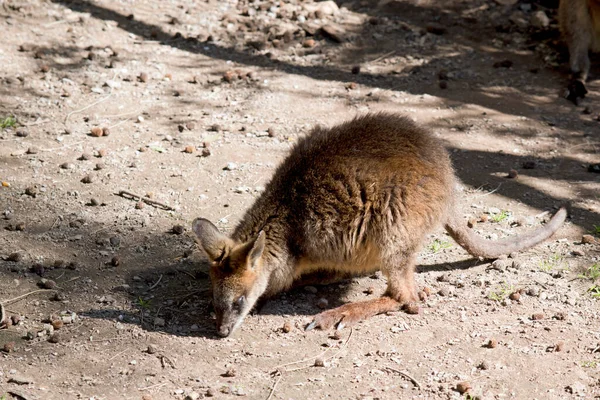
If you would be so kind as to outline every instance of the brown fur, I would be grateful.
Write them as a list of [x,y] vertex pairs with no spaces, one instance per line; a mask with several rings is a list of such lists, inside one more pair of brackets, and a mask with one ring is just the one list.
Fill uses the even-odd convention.
[[587,79],[590,67],[589,51],[600,51],[600,0],[561,0],[559,8],[559,22],[561,31],[564,39],[568,45],[570,57],[570,67],[575,78],[584,81]]
[[[560,226],[567,213],[562,208],[550,223],[528,235],[491,242],[480,239],[468,229],[456,209],[455,175],[447,152],[438,140],[406,118],[391,114],[381,113],[360,117],[330,129],[316,128],[298,144],[278,168],[263,194],[247,212],[230,238],[219,237],[215,227],[206,220],[196,219],[194,229],[203,247],[219,256],[228,251],[214,250],[233,245],[252,247],[258,235],[264,233],[264,250],[259,257],[263,264],[248,269],[256,272],[255,288],[245,288],[249,299],[272,295],[287,289],[304,276],[326,271],[341,275],[359,274],[380,270],[387,276],[388,286],[385,296],[376,300],[345,305],[318,315],[311,326],[327,328],[343,320],[346,325],[379,313],[397,309],[418,300],[414,279],[415,257],[426,235],[440,225],[444,225],[457,242],[473,255],[491,258],[533,246],[550,236]],[[233,280],[238,289],[241,281],[238,272],[218,276],[213,282],[216,302],[221,302],[225,288]],[[222,331],[231,333],[234,325]]]

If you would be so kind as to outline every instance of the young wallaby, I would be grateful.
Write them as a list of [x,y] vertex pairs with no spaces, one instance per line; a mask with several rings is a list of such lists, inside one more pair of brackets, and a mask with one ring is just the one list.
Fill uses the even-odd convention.
[[589,51],[600,51],[600,0],[561,0],[559,7],[559,19],[560,29],[569,49],[570,63],[570,68],[573,75],[569,88],[568,98],[576,102],[587,94],[587,90],[585,84],[590,68]]
[[453,238],[473,256],[492,258],[531,247],[551,236],[566,218],[566,210],[562,209],[543,227],[522,236],[490,241],[477,237],[465,224],[457,205],[456,180],[447,151],[438,140],[406,118],[388,113],[378,113],[359,117],[330,129],[318,127],[300,141],[277,169],[264,192],[247,212],[230,237],[225,236],[208,220],[201,218],[194,219],[193,228],[200,246],[204,249],[212,263],[210,271],[219,336],[228,336],[238,327],[259,298],[273,295],[289,288],[304,276],[326,271],[330,276],[369,273],[380,270],[387,276],[387,291],[381,298],[344,305],[317,315],[307,329],[318,327],[325,330],[336,324],[338,329],[377,314],[401,308],[418,300],[414,277],[416,255],[427,234],[442,223]]

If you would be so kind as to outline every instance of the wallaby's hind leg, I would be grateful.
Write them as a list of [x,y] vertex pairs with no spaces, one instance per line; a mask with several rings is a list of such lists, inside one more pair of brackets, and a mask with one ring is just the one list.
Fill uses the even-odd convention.
[[307,331],[316,327],[324,330],[329,329],[337,324],[336,328],[341,329],[345,326],[349,326],[361,321],[365,320],[375,315],[391,311],[396,311],[403,307],[416,302],[418,298],[414,280],[414,256],[393,256],[389,261],[384,263],[382,270],[388,278],[388,286],[385,294],[381,298],[365,301],[346,304],[336,308],[318,314],[306,328]]

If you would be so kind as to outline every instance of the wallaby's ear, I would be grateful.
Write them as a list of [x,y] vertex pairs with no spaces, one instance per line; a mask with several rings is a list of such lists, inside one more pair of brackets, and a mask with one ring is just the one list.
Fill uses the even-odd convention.
[[192,224],[192,228],[197,237],[197,240],[209,257],[210,261],[220,261],[230,252],[232,245],[231,240],[220,232],[217,227],[208,220],[203,218],[196,218]]
[[256,239],[252,240],[248,242],[241,248],[239,253],[241,257],[245,257],[247,261],[248,268],[254,269],[261,257],[264,251],[265,245],[265,235],[264,231],[260,231]]

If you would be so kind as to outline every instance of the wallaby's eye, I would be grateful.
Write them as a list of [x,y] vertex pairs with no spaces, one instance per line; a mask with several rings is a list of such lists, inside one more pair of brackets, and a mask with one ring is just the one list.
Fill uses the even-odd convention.
[[245,300],[246,302],[245,296],[241,295],[234,303],[234,307],[238,309],[241,309],[245,303]]

